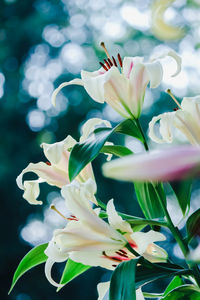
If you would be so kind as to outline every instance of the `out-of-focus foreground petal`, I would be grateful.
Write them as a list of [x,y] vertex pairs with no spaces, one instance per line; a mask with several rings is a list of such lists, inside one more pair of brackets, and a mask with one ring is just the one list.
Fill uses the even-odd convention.
[[155,36],[161,40],[175,40],[179,39],[183,37],[185,33],[185,29],[175,26],[173,26],[165,22],[165,13],[168,8],[175,0],[156,0],[153,2],[152,9],[152,30]]
[[186,146],[181,146],[158,151],[159,150],[155,150],[140,154],[136,155],[130,155],[126,157],[114,160],[103,165],[103,172],[105,176],[116,179],[126,181],[155,181],[153,182],[162,181],[169,181],[181,179],[189,177],[199,176],[200,172],[200,147],[196,147],[188,145]]

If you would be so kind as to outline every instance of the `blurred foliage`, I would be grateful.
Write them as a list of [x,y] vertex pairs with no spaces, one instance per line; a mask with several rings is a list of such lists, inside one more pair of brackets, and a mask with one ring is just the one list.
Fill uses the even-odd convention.
[[[122,56],[126,55],[131,56],[140,55],[149,56],[155,46],[158,52],[162,50],[159,46],[160,42],[153,34],[151,30],[151,7],[152,1],[90,0],[31,0],[27,1],[17,0],[1,0],[0,5],[0,105],[1,113],[0,124],[1,128],[0,167],[1,193],[1,246],[0,250],[1,260],[0,274],[1,278],[0,294],[2,299],[6,299],[13,273],[19,261],[31,247],[30,245],[44,242],[44,237],[37,237],[38,231],[32,227],[27,227],[35,220],[39,220],[41,225],[49,204],[45,199],[49,191],[54,192],[54,188],[43,187],[41,196],[44,200],[45,205],[39,207],[31,206],[22,199],[22,192],[16,187],[15,178],[29,162],[37,162],[44,159],[39,143],[44,142],[54,142],[62,139],[69,134],[78,139],[80,125],[87,119],[93,117],[101,117],[109,120],[115,124],[121,119],[109,107],[93,102],[81,87],[68,87],[58,97],[58,105],[56,109],[51,106],[50,99],[54,86],[78,76],[81,69],[94,70],[98,67],[98,61],[104,59],[104,54],[98,45],[101,40],[105,41],[109,49],[115,56],[119,51]],[[146,104],[142,118],[145,130],[153,114],[157,114],[175,108],[169,97],[163,92],[166,87],[173,88],[177,96],[181,97],[187,93],[194,94],[200,92],[200,88],[198,76],[200,71],[199,44],[200,31],[199,22],[199,1],[191,0],[185,1],[177,0],[169,10],[166,16],[169,22],[173,21],[176,26],[184,26],[189,29],[181,40],[170,42],[164,42],[162,47],[170,46],[181,53],[185,59],[184,71],[179,79],[173,84],[169,78],[165,80],[163,86],[153,93],[148,91],[146,97]],[[97,295],[95,286],[102,278],[104,271],[97,268],[93,268],[72,282],[59,293],[46,281],[42,265],[36,269],[26,274],[17,284],[9,299],[23,300],[52,299],[65,299],[69,297],[76,299],[95,299]],[[116,182],[103,178],[100,171],[101,162],[106,159],[102,155],[94,163],[94,169],[98,185],[98,195],[104,202],[113,197],[119,209],[139,216],[143,215],[134,199],[132,185]],[[51,232],[55,226],[47,222],[44,226]],[[28,228],[25,238],[21,233],[24,228]],[[129,146],[137,147],[128,140]],[[118,196],[124,191],[122,199]],[[157,284],[156,289],[159,293],[160,288]]]

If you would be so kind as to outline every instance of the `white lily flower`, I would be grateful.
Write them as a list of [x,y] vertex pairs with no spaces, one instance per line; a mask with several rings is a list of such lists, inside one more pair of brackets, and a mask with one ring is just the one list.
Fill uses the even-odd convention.
[[[149,135],[152,140],[158,143],[172,143],[174,139],[174,131],[177,130],[181,132],[187,139],[192,145],[200,145],[200,95],[195,97],[184,97],[181,104],[179,109],[175,111],[161,114],[153,118],[149,124]],[[154,131],[155,123],[160,120],[160,125],[159,129],[161,138],[156,135]]]
[[[121,262],[131,259],[135,257],[130,251],[125,248],[127,243],[140,254],[147,256],[150,261],[165,261],[167,257],[166,252],[153,243],[156,241],[162,241],[166,238],[161,233],[150,231],[146,233],[142,232],[133,232],[131,226],[119,216],[116,211],[112,199],[107,203],[107,211],[109,224],[100,218],[97,211],[93,210],[88,200],[95,202],[94,199],[95,184],[91,179],[84,183],[74,182],[63,187],[61,192],[65,200],[67,208],[73,214],[73,219],[68,223],[64,229],[56,230],[52,240],[49,244],[45,252],[48,257],[45,268],[47,277],[53,285],[57,285],[52,280],[50,273],[53,262],[59,262],[63,258],[67,259],[68,257],[77,262],[92,266],[100,266],[112,270]],[[59,250],[58,260],[56,256]]]
[[[96,300],[104,300],[104,298],[106,295],[110,287],[110,281],[106,282],[103,282],[98,284],[97,287],[98,295],[98,299]],[[136,290],[136,300],[145,300],[145,299],[142,292],[141,288],[140,288]]]
[[[42,201],[37,200],[40,192],[39,183],[45,182],[51,185],[61,188],[65,185],[69,183],[68,168],[68,164],[70,152],[71,148],[76,144],[76,140],[69,135],[62,141],[52,144],[42,143],[41,146],[48,161],[49,162],[30,163],[21,173],[16,179],[18,187],[24,191],[23,198],[27,200],[31,204],[42,204]],[[104,126],[111,127],[110,123],[106,121],[96,118],[88,120],[83,126],[82,131],[83,134],[80,139],[81,142],[85,141],[97,125],[104,123]],[[84,182],[89,178],[94,178],[91,164],[88,164],[80,173],[77,178],[80,182]],[[34,172],[39,178],[36,180],[23,181],[23,175],[28,172]]]
[[[75,79],[71,81],[63,83],[55,90],[52,96],[52,101],[55,106],[56,97],[59,91],[64,87],[73,84],[83,85],[90,97],[97,102],[102,103],[106,102],[124,118],[139,118],[143,105],[146,87],[150,82],[150,88],[156,88],[161,83],[163,75],[163,70],[162,66],[158,60],[146,63],[143,57],[125,57],[122,62],[121,56],[118,53],[118,65],[114,57],[110,57],[103,42],[102,45],[108,57],[104,64],[100,62],[102,68],[94,72],[88,72],[83,70],[81,73],[81,79]],[[176,76],[180,70],[181,60],[179,56],[174,54],[174,52],[170,51],[165,55],[174,58],[177,64]]]

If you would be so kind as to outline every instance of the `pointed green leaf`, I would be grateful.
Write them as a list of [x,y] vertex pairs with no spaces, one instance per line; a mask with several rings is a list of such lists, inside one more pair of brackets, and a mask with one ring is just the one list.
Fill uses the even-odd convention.
[[172,182],[170,183],[173,190],[176,196],[180,207],[182,211],[183,215],[185,215],[187,208],[191,207],[190,206],[190,204],[192,185],[192,180],[190,179],[188,180],[180,181],[176,182]]
[[158,279],[164,278],[176,275],[187,274],[191,274],[191,270],[185,270],[181,267],[180,266],[168,263],[156,263],[144,262],[143,264],[137,267],[136,274],[135,284],[137,289],[143,285]]
[[47,247],[48,243],[46,243],[35,247],[28,252],[23,258],[19,264],[14,274],[11,286],[9,293],[10,293],[18,280],[23,274],[32,268],[40,264],[45,262],[47,259],[47,257],[44,252]]
[[103,146],[103,147],[100,152],[108,154],[110,154],[121,157],[124,156],[129,155],[134,153],[131,150],[124,146],[118,145],[110,145],[108,146]]
[[200,289],[197,287],[193,285],[186,284],[178,287],[169,292],[166,296],[161,299],[163,300],[199,300],[200,298]]
[[114,128],[110,128],[106,127],[98,128],[94,131],[94,135],[89,136],[89,138],[84,142],[75,144],[71,151],[69,161],[69,177],[71,181],[75,178],[86,165],[90,162],[95,159],[103,147],[105,143],[114,132],[126,134],[141,139],[141,135],[138,130],[136,126],[134,121],[128,119],[124,121],[119,124]]
[[112,300],[136,300],[135,275],[137,265],[141,259],[141,257],[139,257],[129,261],[120,263],[116,268],[112,275],[110,284],[109,299]]
[[198,235],[199,237],[200,235],[200,209],[199,209],[193,213],[188,219],[186,223],[187,232],[188,236],[188,240],[189,242],[192,238],[193,237]]
[[[78,263],[70,259],[68,259],[60,281],[60,284],[66,284],[68,283],[76,277],[89,269],[92,266],[87,266],[80,263]],[[57,291],[58,291],[62,288],[58,288]]]
[[146,183],[139,182],[135,182],[134,185],[137,198],[139,204],[144,214],[144,215],[147,219],[160,218],[164,216],[164,213],[162,208],[159,202],[158,195],[159,194],[161,198],[162,196],[164,201],[166,204],[166,198],[161,184],[156,185],[156,186],[151,183],[144,182]]
[[177,276],[175,276],[169,284],[165,290],[165,291],[163,295],[164,296],[165,296],[171,291],[177,287],[183,285],[184,283],[181,277]]

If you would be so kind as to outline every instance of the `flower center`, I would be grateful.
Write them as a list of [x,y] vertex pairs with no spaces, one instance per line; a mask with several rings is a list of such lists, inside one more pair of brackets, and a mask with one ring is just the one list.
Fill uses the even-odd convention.
[[106,54],[107,58],[108,59],[104,59],[104,63],[100,62],[98,63],[102,66],[100,67],[103,67],[105,71],[107,71],[113,66],[118,67],[117,62],[118,60],[118,62],[120,67],[122,68],[122,66],[123,66],[121,57],[119,53],[117,55],[117,61],[116,60],[113,55],[112,58],[110,56],[104,42],[101,42],[101,46],[104,50]]

